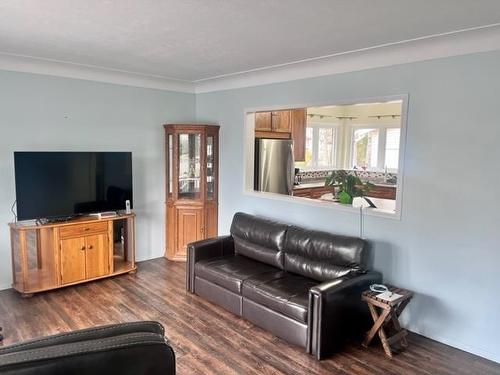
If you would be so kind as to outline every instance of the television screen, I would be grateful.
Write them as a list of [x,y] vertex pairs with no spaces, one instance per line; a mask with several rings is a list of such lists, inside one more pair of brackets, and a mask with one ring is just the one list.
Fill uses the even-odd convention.
[[125,201],[130,200],[132,208],[132,156],[130,152],[14,152],[17,211],[18,220],[22,220],[61,217],[97,212],[121,210],[125,209]]

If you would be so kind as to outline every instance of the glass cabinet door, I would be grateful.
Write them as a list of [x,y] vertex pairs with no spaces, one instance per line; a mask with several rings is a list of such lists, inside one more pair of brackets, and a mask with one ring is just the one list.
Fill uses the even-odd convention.
[[215,174],[214,167],[215,169],[214,162],[214,137],[208,134],[206,142],[206,189],[207,199],[212,200],[214,199],[215,191]]
[[179,134],[178,145],[178,199],[197,200],[201,198],[200,190],[201,176],[201,134],[191,133],[186,133],[182,134]]

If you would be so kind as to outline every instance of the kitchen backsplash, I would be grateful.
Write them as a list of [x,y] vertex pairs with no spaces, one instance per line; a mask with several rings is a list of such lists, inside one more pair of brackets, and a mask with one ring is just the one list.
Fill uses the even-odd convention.
[[[397,184],[397,173],[392,173],[376,172],[359,170],[355,171],[350,169],[349,172],[353,174],[356,172],[361,179],[372,182],[385,182],[391,184]],[[331,170],[319,170],[317,171],[305,171],[299,172],[298,176],[300,177],[302,183],[314,182],[318,181],[323,180],[331,173]]]

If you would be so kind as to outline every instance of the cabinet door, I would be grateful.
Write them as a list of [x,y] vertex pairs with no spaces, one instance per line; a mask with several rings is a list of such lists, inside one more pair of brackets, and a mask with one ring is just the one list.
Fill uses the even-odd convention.
[[61,240],[60,245],[61,280],[63,285],[64,284],[80,281],[85,279],[85,254],[86,250],[85,241],[83,237],[74,238]]
[[258,131],[272,131],[272,129],[271,112],[259,112],[255,113],[255,130]]
[[177,242],[175,258],[185,258],[187,253],[187,244],[204,238],[203,217],[203,207],[192,207],[188,208],[177,208]]
[[305,161],[306,135],[307,117],[307,113],[306,109],[295,109],[291,111],[291,126],[292,138],[294,146],[294,157],[295,161]]
[[272,117],[271,122],[272,120],[272,130],[275,132],[291,133],[290,120],[290,111],[288,110],[284,110],[282,111],[274,111],[271,113]]
[[86,278],[93,278],[106,275],[109,273],[109,257],[108,234],[99,234],[97,235],[89,236],[85,237],[86,253],[85,265],[86,271]]

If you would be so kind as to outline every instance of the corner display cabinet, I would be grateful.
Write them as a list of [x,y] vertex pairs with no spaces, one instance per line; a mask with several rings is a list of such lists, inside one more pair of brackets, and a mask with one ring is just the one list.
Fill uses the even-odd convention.
[[165,134],[166,156],[166,250],[165,255],[168,259],[176,261],[186,261],[187,245],[191,242],[217,236],[218,196],[218,144],[219,126],[213,125],[164,124]]

